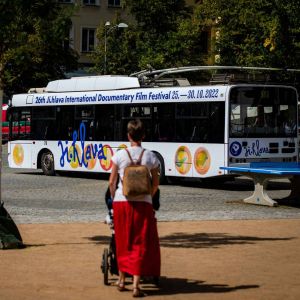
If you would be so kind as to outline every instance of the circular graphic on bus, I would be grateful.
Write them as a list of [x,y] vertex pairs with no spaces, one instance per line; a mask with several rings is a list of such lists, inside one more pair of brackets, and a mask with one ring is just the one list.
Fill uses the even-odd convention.
[[85,146],[84,151],[84,157],[85,165],[87,165],[87,168],[90,170],[94,168],[96,164],[96,157],[94,157],[93,152],[94,148],[93,144],[88,144],[90,145]]
[[21,166],[23,164],[24,158],[24,150],[22,146],[18,144],[14,146],[13,153],[13,159],[15,164],[19,166]]
[[208,151],[207,150],[207,149],[201,147],[197,149],[194,156],[194,165],[197,172],[202,175],[206,174],[210,167],[211,161],[211,159]]
[[230,149],[229,149],[232,156],[236,156],[235,157],[240,155],[242,151],[242,145],[237,141],[233,142],[230,146]]
[[75,149],[73,145],[71,146],[70,147],[68,151],[68,159],[70,162],[70,166],[75,169],[76,168],[79,166],[79,159],[81,156],[81,152],[80,148],[76,143],[75,147]]
[[112,161],[111,159],[113,155],[113,151],[111,147],[108,145],[104,145],[103,148],[103,153],[106,158],[104,159],[100,159],[100,164],[103,169],[103,170],[107,171],[111,169],[112,165]]
[[190,151],[187,147],[183,146],[180,146],[177,150],[175,156],[175,165],[177,170],[180,174],[184,174],[188,173],[191,167],[192,163],[192,159]]

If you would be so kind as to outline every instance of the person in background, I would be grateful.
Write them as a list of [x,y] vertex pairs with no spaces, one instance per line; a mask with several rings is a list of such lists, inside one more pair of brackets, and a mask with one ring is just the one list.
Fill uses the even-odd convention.
[[[159,162],[155,154],[149,150],[145,150],[142,159],[141,164],[147,166],[152,177],[152,190],[151,194],[141,196],[134,201],[130,201],[124,196],[122,188],[122,182],[124,170],[131,162],[125,148],[115,154],[112,158],[113,163],[112,170],[109,180],[109,187],[113,200],[114,222],[116,245],[116,252],[119,270],[119,278],[117,286],[119,291],[126,291],[125,282],[125,274],[129,274],[133,276],[133,297],[141,297],[146,295],[140,289],[140,280],[141,276],[150,276],[159,277],[161,261],[159,241],[156,220],[152,204],[152,196],[156,193],[159,183]],[[145,130],[142,122],[137,119],[129,122],[127,128],[127,132],[130,145],[127,149],[134,161],[138,160],[143,149],[141,144],[145,134]],[[119,177],[119,181],[116,188],[117,178]]]

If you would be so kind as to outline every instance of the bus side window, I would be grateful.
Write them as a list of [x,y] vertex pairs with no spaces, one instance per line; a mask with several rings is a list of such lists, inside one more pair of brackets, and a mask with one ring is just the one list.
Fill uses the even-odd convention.
[[57,132],[56,123],[56,111],[55,107],[34,107],[32,111],[32,128],[34,133],[33,138],[33,139],[40,140],[52,140],[56,139]]
[[73,139],[74,123],[74,107],[70,106],[59,106],[61,107],[57,107],[57,120],[56,124],[57,130],[57,137],[59,140],[70,141]]
[[158,105],[154,105],[153,108],[153,122],[152,129],[153,127],[152,137],[152,141],[163,142],[170,142],[174,141],[174,109],[175,105],[173,104],[162,104]]
[[152,139],[152,109],[150,104],[146,104],[140,105],[135,104],[133,105],[124,105],[121,109],[121,140],[126,141],[127,139],[127,125],[128,121],[139,117],[144,124],[145,128],[145,137],[144,141],[151,141]]
[[[85,106],[81,105],[75,107],[75,127],[77,131],[77,140],[82,140],[89,141],[94,140],[94,128],[95,110],[95,106],[93,105]],[[82,123],[85,128],[85,136],[83,136],[84,132],[81,131],[81,125]]]
[[93,128],[95,133],[94,132],[95,140],[100,141],[113,141],[114,139],[114,128],[116,125],[114,121],[114,105],[103,105],[99,106],[96,106],[95,117],[95,123]]
[[31,109],[29,108],[13,108],[10,113],[9,117],[10,121],[10,133],[11,139],[27,139],[31,138]]

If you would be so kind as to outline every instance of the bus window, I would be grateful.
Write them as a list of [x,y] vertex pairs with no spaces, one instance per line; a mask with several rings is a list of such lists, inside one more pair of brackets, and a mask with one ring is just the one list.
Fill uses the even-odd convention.
[[132,119],[135,118],[144,119],[142,118],[147,118],[151,117],[151,106],[140,106],[134,105],[136,106],[128,105],[126,106],[124,106],[123,113],[123,117]]
[[224,141],[225,134],[225,130],[224,126],[221,125],[225,123],[225,104],[220,102],[218,103],[211,102],[209,105],[209,125],[208,129],[209,135],[208,139],[209,143],[223,143]]
[[95,140],[100,141],[113,141],[114,139],[114,124],[115,126],[114,117],[114,110],[115,106],[113,105],[102,105],[100,106],[96,106],[95,117]]
[[[78,137],[87,141],[90,141],[94,140],[95,122],[95,106],[91,105],[87,106],[76,106],[75,109],[75,127],[78,131]],[[85,137],[80,136],[80,124],[84,122],[85,128]]]
[[238,137],[242,136],[251,137],[296,137],[297,133],[296,130],[297,112],[294,108],[294,100],[296,96],[294,90],[280,87],[236,87],[231,90],[230,99],[230,137]]
[[69,141],[73,140],[73,131],[75,130],[74,119],[74,110],[75,112],[74,106],[59,106],[56,113],[57,119],[57,124],[56,122],[57,128],[57,139],[66,141],[69,140]]
[[123,107],[122,114],[122,138],[123,140],[127,140],[127,123],[131,120],[137,118],[141,119],[144,124],[145,128],[145,137],[144,141],[151,141],[152,137],[151,127],[151,117],[152,119],[151,106],[149,105],[126,105]]
[[57,132],[56,125],[56,111],[55,107],[33,107],[32,112],[32,123],[33,139],[40,140],[55,140],[57,135],[56,130]]
[[175,105],[171,103],[167,103],[169,104],[162,104],[154,105],[153,108],[153,123],[152,128],[153,132],[152,135],[153,139],[151,140],[158,142],[172,142],[174,139],[174,113]]
[[2,104],[2,141],[4,142],[8,141],[9,130],[8,113],[7,115],[8,109],[8,105],[6,104]]
[[295,112],[293,107],[289,107],[285,105],[281,105],[280,107],[281,125],[280,123],[281,129],[285,136],[295,136],[297,128],[297,126],[295,116]]
[[29,108],[15,108],[9,112],[10,126],[10,134],[11,140],[22,139],[30,139],[31,137],[31,109]]
[[204,103],[183,103],[177,104],[176,109],[176,122],[175,126],[176,136],[176,140],[179,141],[191,142],[220,143],[224,142],[224,103],[217,103],[208,102]]

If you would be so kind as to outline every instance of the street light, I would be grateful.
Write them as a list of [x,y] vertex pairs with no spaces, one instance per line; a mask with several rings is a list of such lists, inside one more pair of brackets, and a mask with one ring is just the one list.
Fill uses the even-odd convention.
[[[120,23],[111,27],[111,23],[108,20],[105,24],[105,41],[104,50],[105,54],[104,69],[104,74],[106,74],[107,70],[107,36],[113,29],[120,28],[126,28],[129,26],[125,23]],[[109,26],[110,28],[108,28]]]

